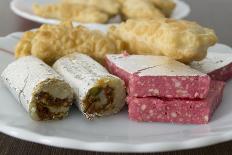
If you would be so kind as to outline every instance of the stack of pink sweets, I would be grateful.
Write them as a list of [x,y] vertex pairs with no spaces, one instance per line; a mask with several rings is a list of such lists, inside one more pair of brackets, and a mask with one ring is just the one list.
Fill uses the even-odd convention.
[[[215,66],[215,70],[212,70],[212,66],[214,66],[214,62],[211,64],[205,65],[205,63],[209,63],[209,61],[198,63],[193,63],[191,67],[179,62],[164,56],[155,56],[135,55],[120,54],[116,55],[107,55],[106,60],[106,65],[110,72],[124,80],[126,84],[128,96],[127,98],[129,117],[130,119],[135,121],[156,122],[165,122],[189,124],[204,124],[209,122],[214,112],[222,101],[223,93],[225,82],[216,80],[222,79],[222,70],[226,77],[227,81],[232,75],[232,67],[227,66],[231,66],[232,58],[226,65],[224,61],[220,68],[220,65]],[[219,74],[214,74],[210,78],[211,72]],[[208,65],[210,69],[206,70]],[[223,65],[227,67],[222,67]]]

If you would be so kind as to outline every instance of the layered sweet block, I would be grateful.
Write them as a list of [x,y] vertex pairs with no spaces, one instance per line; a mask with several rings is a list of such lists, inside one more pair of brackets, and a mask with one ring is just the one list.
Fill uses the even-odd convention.
[[182,99],[165,99],[153,97],[139,98],[129,96],[127,99],[129,111],[129,118],[134,121],[143,122],[141,121],[150,122],[169,122],[173,123],[192,124],[205,124],[209,122],[214,112],[221,102],[223,95],[224,82],[212,81],[211,84],[209,94],[206,99],[199,100],[195,99],[196,100]]
[[165,56],[156,56],[136,55],[132,55],[117,54],[113,55],[106,55],[106,65],[110,72],[116,75],[125,81],[127,85],[127,91],[130,96],[139,97],[146,97],[153,96],[165,98],[186,98],[193,99],[198,98],[202,99],[207,97],[209,91],[210,81],[211,81],[210,77],[206,74],[196,70],[186,65]]
[[195,62],[191,63],[191,67],[209,75],[213,80],[227,81],[232,78],[232,54],[231,50],[226,51],[222,52],[218,51],[218,52],[209,50],[207,57],[203,60],[198,62]]

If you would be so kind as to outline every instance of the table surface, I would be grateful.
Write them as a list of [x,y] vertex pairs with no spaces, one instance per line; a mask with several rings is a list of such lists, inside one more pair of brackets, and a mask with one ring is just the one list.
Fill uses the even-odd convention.
[[[232,46],[232,30],[231,32],[232,24],[232,18],[229,16],[232,15],[232,0],[184,0],[191,5],[192,13],[186,18],[190,20],[194,20],[204,25],[213,28],[216,32],[219,37],[219,42]],[[58,155],[63,154],[84,154],[88,155],[99,154],[108,154],[106,153],[102,153],[82,151],[63,149],[52,147],[42,145],[24,141],[14,138],[8,136],[0,133],[0,154],[2,155],[15,153],[13,154],[54,154]],[[13,14],[9,7],[10,0],[0,0],[0,20],[1,18],[0,27],[0,36],[3,36],[13,32],[24,31],[34,28],[39,27],[40,24],[29,21],[26,20]],[[162,153],[158,154],[165,155],[178,155],[187,154],[192,155],[196,154],[200,155],[207,154],[227,154],[229,155],[232,150],[232,141],[208,147],[197,149],[181,151]]]

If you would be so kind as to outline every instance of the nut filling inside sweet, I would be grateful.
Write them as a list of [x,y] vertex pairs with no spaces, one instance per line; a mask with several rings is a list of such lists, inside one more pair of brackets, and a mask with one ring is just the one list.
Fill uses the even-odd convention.
[[67,110],[64,109],[67,109],[71,104],[72,106],[72,101],[69,101],[71,100],[67,98],[65,99],[61,99],[52,97],[49,93],[43,92],[41,92],[35,95],[36,105],[36,110],[38,117],[42,120],[63,119],[62,118],[67,114]]
[[104,112],[114,108],[113,106],[114,96],[114,89],[108,86],[104,87],[95,87],[90,90],[85,100],[84,101],[85,108],[84,112],[88,114],[96,114],[96,115],[104,113]]

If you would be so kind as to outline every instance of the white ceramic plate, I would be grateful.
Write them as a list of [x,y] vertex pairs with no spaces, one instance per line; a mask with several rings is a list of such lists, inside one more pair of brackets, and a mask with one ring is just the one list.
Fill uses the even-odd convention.
[[[45,4],[52,3],[56,3],[58,0],[18,0],[12,0],[11,5],[10,5],[12,10],[18,15],[25,18],[36,22],[50,24],[57,24],[61,21],[55,19],[51,19],[40,17],[34,14],[32,10],[32,5],[36,3],[39,4]],[[172,18],[179,19],[186,17],[190,12],[191,9],[190,8],[188,4],[183,1],[179,0],[173,0],[175,1],[177,5],[176,8],[173,13]],[[113,19],[112,19],[110,23],[106,24],[93,24],[97,26],[97,27],[101,26],[105,26],[109,24],[115,23],[119,23],[120,21],[120,17],[118,16]],[[78,22],[74,22],[74,25],[78,25],[79,24]]]
[[[61,121],[39,122],[32,121],[21,105],[19,105],[0,80],[0,131],[11,136],[30,141],[53,146],[59,147],[94,151],[117,152],[155,152],[176,150],[193,148],[205,146],[222,142],[232,140],[232,81],[228,83],[225,90],[223,102],[215,114],[211,122],[207,125],[182,125],[159,123],[139,123],[130,121],[127,116],[127,109],[114,116],[99,119],[92,121],[86,120],[74,106],[69,117]],[[14,60],[13,55],[13,50],[22,33],[14,33],[6,37],[0,38],[0,74],[8,64]],[[209,49],[210,52],[232,52],[231,48],[225,45],[219,44]]]

